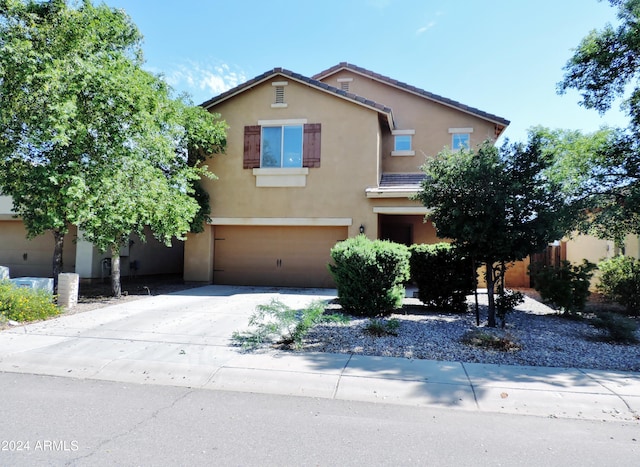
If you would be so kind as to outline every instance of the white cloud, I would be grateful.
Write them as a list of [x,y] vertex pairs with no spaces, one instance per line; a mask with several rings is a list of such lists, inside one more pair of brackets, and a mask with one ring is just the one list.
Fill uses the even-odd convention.
[[427,31],[432,28],[436,25],[436,22],[435,21],[431,21],[426,25],[416,30],[416,35],[421,35]]
[[195,100],[205,100],[224,92],[246,81],[247,77],[243,71],[237,67],[229,64],[216,62],[208,63],[202,63],[191,61],[184,63],[174,65],[172,70],[165,73],[165,79],[169,85],[178,91],[184,91],[194,96]]

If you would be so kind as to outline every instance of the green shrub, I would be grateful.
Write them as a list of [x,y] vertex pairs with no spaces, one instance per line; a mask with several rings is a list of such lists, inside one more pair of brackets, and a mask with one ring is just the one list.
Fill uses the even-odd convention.
[[16,286],[6,279],[0,282],[0,314],[3,318],[20,322],[34,321],[44,319],[58,315],[60,311],[52,301],[52,295],[46,291]]
[[616,257],[602,261],[598,265],[601,274],[599,283],[597,287],[599,292],[603,294],[606,299],[616,302],[626,307],[628,313],[637,315],[640,314],[640,260],[625,256],[616,256]]
[[591,263],[585,259],[581,265],[572,265],[569,261],[563,260],[559,266],[542,266],[534,264],[530,266],[530,273],[533,279],[535,289],[540,293],[542,300],[553,308],[565,314],[570,315],[583,311],[590,293],[589,289],[590,281],[596,268],[595,264]]
[[409,252],[406,246],[392,242],[379,240],[371,241],[364,234],[338,243],[331,249],[331,256],[335,264],[329,264],[329,268],[337,287],[339,302],[346,312],[357,315],[370,316],[375,316],[389,313],[394,309],[401,307],[405,294],[404,282],[409,279]]
[[466,296],[473,292],[475,284],[474,272],[471,259],[463,255],[453,246],[447,243],[439,243],[435,244],[418,244],[410,247],[410,265],[411,277],[418,287],[418,297],[427,307],[448,309],[464,313],[467,309]]
[[620,343],[635,343],[638,341],[636,336],[637,324],[634,320],[616,313],[608,312],[599,312],[592,320],[592,324],[597,328],[606,331],[610,340]]
[[514,291],[506,288],[503,292],[498,294],[495,299],[496,316],[500,319],[502,328],[504,328],[506,324],[506,317],[515,307],[524,302],[524,294],[518,291]]
[[388,320],[380,319],[372,319],[365,325],[364,330],[365,333],[376,337],[389,336],[397,336],[400,324],[399,319],[393,318]]
[[242,332],[235,331],[232,335],[232,340],[246,348],[255,348],[267,342],[277,341],[278,343],[300,347],[304,338],[311,328],[317,324],[324,322],[344,322],[349,320],[346,316],[337,314],[325,314],[325,302],[318,299],[305,308],[300,310],[293,309],[275,298],[268,304],[257,305],[255,313],[249,318],[249,325],[252,329]]

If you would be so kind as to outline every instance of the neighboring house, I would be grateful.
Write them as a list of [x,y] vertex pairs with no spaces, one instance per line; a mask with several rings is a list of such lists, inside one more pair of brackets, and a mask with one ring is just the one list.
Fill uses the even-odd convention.
[[510,122],[505,119],[347,63],[341,63],[310,78],[281,68],[271,70],[202,104],[209,111],[220,114],[229,126],[226,154],[217,156],[207,164],[218,180],[203,180],[203,185],[210,195],[212,207],[211,222],[201,234],[190,234],[185,246],[184,280],[232,284],[283,286],[334,286],[326,265],[330,262],[330,249],[339,241],[364,233],[369,237],[387,239],[406,244],[438,242],[434,226],[424,220],[427,208],[409,198],[418,191],[424,176],[420,169],[426,157],[433,157],[446,146],[453,148],[473,147],[487,139],[496,140]]
[[[25,226],[12,210],[12,202],[10,197],[0,195],[0,265],[9,267],[11,277],[51,277],[54,242],[52,233],[46,233],[31,240],[27,239]],[[146,232],[147,243],[142,243],[138,237],[132,237],[128,246],[121,249],[122,276],[162,274],[181,274],[184,258],[183,242],[174,240],[172,248],[168,248],[154,239],[150,233]],[[78,239],[76,226],[70,226],[70,231],[65,237],[63,256],[63,272],[77,272],[82,280],[103,279],[110,275],[110,254],[100,253],[91,243]]]

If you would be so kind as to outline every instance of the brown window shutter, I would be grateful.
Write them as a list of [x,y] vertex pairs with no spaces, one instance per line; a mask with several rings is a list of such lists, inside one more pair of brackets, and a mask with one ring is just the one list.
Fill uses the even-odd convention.
[[243,168],[247,169],[260,168],[260,151],[261,129],[260,125],[254,126],[245,126],[244,131],[244,145]]
[[321,150],[321,124],[317,123],[317,124],[304,124],[303,151],[303,167],[314,168],[320,168]]

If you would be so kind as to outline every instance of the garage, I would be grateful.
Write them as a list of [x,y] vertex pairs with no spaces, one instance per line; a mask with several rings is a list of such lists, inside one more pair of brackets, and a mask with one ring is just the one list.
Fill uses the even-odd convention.
[[245,226],[223,225],[214,227],[214,264],[213,281],[217,284],[298,287],[335,287],[327,267],[330,260],[330,250],[338,242],[347,238],[347,227],[341,226],[318,227],[314,226]]

